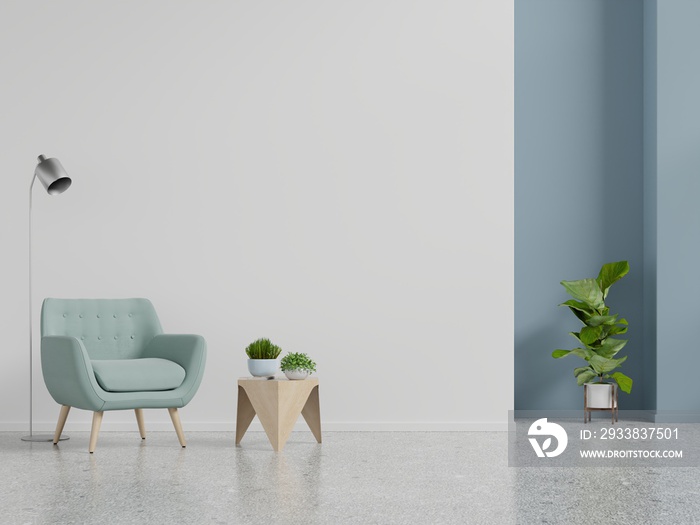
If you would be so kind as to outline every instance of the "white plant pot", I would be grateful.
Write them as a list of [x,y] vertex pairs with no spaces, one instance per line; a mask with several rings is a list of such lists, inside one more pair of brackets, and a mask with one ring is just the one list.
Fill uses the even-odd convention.
[[255,377],[271,377],[276,374],[278,367],[278,359],[248,359],[248,368],[251,375]]
[[586,383],[587,393],[587,408],[599,408],[608,409],[613,408],[614,390],[616,384]]
[[301,380],[306,379],[309,375],[309,370],[296,369],[294,370],[288,370],[284,371],[287,378],[291,380]]

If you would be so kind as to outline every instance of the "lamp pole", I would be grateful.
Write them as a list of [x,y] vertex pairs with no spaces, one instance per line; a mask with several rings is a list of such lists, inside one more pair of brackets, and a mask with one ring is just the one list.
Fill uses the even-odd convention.
[[[69,188],[72,182],[58,159],[50,158],[40,155],[38,159],[38,163],[31,181],[29,192],[29,253],[29,276],[28,281],[29,297],[29,398],[29,435],[21,437],[22,441],[37,442],[53,442],[54,436],[47,434],[33,434],[33,427],[33,311],[32,288],[32,200],[34,182],[38,177],[49,194],[54,195],[62,193]],[[61,436],[60,440],[70,439],[66,436]]]

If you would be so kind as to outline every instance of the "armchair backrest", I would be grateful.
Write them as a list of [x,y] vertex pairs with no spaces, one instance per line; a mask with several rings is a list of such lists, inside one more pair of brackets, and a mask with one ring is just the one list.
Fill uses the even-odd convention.
[[129,299],[66,299],[46,298],[43,303],[41,317],[41,337],[55,335],[76,337],[82,341],[91,359],[128,359],[140,357],[146,346],[155,335],[162,333],[161,325],[151,302],[146,299],[137,298]]

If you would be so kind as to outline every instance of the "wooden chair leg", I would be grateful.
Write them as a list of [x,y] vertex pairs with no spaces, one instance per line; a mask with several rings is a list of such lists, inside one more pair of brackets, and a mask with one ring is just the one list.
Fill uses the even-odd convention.
[[169,413],[172,421],[179,441],[182,447],[184,448],[186,447],[186,443],[180,420],[179,414],[177,408],[168,408]]
[[95,450],[98,437],[103,416],[104,412],[100,411],[101,412],[94,412],[93,415],[92,425],[90,438],[89,445],[89,452],[92,454]]
[[135,409],[135,413],[137,421],[139,432],[142,439],[146,439],[145,424],[144,425],[143,410],[141,409]]
[[62,405],[60,412],[59,417],[55,431],[53,442],[54,446],[59,442],[63,429],[71,407],[66,405]]

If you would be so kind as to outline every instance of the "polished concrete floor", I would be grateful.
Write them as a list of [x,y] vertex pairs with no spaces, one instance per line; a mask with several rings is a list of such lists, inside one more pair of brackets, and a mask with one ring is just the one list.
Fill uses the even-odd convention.
[[601,523],[700,523],[700,468],[508,468],[507,433],[473,432],[408,433],[404,432],[325,432],[323,445],[318,445],[309,432],[294,433],[282,453],[274,453],[262,432],[248,432],[241,447],[235,447],[233,432],[189,432],[187,449],[180,449],[174,432],[152,432],[143,443],[136,433],[102,432],[95,455],[87,454],[88,433],[70,433],[70,440],[57,445],[21,442],[19,433],[0,433],[0,523],[5,524],[185,524],[215,523],[236,524],[332,524]]

